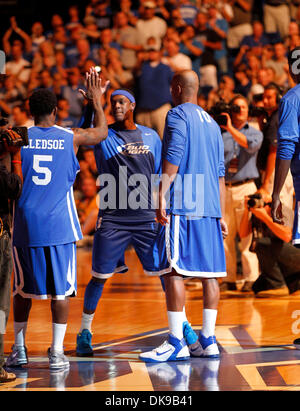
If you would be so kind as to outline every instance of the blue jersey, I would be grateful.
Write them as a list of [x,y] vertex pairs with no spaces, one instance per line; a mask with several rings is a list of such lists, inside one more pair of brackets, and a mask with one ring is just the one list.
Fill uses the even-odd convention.
[[278,142],[277,151],[277,158],[284,160],[291,160],[291,172],[293,176],[294,186],[297,198],[300,198],[300,120],[299,122],[300,114],[300,84],[299,84],[288,91],[280,101],[279,114]]
[[107,139],[95,146],[95,157],[99,174],[100,190],[99,215],[107,222],[128,228],[137,227],[141,228],[150,223],[153,223],[155,218],[155,203],[153,197],[153,192],[157,186],[157,182],[159,178],[161,166],[161,141],[158,135],[154,130],[140,125],[134,130],[119,130],[116,125],[110,125]]
[[33,127],[28,129],[29,145],[22,148],[21,152],[24,183],[22,194],[15,207],[13,240],[13,244],[18,247],[36,247],[66,244],[79,240],[82,236],[73,195],[73,186],[79,166],[73,147],[73,132],[57,126],[47,128]]
[[167,116],[163,142],[163,151],[162,158],[179,167],[175,181],[170,188],[170,199],[169,207],[172,214],[195,216],[196,217],[209,217],[220,218],[221,214],[219,184],[219,177],[224,177],[225,173],[224,160],[224,147],[220,129],[216,122],[199,106],[190,103],[186,103],[178,106],[169,111]]

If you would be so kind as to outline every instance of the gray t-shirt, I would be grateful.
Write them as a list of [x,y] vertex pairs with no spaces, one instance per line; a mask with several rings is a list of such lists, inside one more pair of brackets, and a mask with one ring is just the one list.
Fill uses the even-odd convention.
[[121,29],[113,29],[113,34],[114,38],[117,34],[116,41],[121,47],[121,59],[123,67],[127,69],[130,69],[134,67],[136,63],[136,51],[122,47],[122,44],[125,42],[135,45],[140,45],[138,32],[136,28],[129,26]]

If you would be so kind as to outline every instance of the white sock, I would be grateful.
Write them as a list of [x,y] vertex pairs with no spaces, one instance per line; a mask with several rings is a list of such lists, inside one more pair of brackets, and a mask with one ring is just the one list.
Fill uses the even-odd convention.
[[184,313],[182,312],[177,312],[169,311],[167,312],[168,318],[169,330],[172,335],[181,340],[183,337],[183,331]]
[[82,318],[81,327],[79,331],[80,332],[81,332],[85,329],[89,330],[91,333],[91,328],[93,319],[95,314],[87,314],[83,312],[82,314]]
[[25,336],[27,328],[27,322],[14,322],[14,326],[15,344],[13,344],[17,347],[21,347],[25,346]]
[[52,323],[52,328],[53,332],[51,350],[53,352],[60,352],[60,353],[64,351],[63,346],[64,339],[66,331],[67,325],[68,324],[60,324]]
[[183,308],[183,322],[189,322],[186,315],[185,306]]
[[215,333],[215,327],[217,315],[217,310],[213,309],[203,309],[203,323],[201,333],[207,338],[214,335]]

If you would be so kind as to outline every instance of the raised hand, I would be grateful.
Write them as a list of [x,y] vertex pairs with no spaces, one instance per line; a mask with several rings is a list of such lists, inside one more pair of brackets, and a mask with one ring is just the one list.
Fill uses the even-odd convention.
[[106,81],[104,85],[102,85],[102,80],[98,73],[94,67],[92,67],[89,72],[86,73],[86,86],[87,90],[85,91],[81,89],[79,89],[79,91],[83,96],[88,101],[92,102],[95,97],[95,93],[98,94],[99,100],[106,91],[108,87],[110,82]]

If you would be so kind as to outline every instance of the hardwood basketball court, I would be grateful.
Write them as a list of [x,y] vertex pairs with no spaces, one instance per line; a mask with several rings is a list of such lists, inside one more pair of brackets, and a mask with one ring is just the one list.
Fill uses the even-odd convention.
[[[216,335],[221,351],[221,360],[210,360],[198,358],[192,358],[188,361],[147,365],[138,359],[139,352],[154,348],[162,343],[167,334],[167,318],[164,296],[159,279],[145,276],[140,263],[133,250],[126,251],[126,262],[130,271],[125,274],[118,274],[108,281],[97,309],[93,323],[93,346],[96,354],[90,358],[78,358],[75,353],[76,335],[80,327],[84,290],[90,278],[91,258],[91,248],[78,248],[78,294],[76,298],[71,299],[69,320],[65,342],[65,351],[70,360],[70,372],[50,373],[48,366],[47,350],[51,343],[51,318],[49,301],[33,301],[26,337],[29,359],[29,364],[25,367],[16,370],[17,380],[8,384],[0,384],[0,391],[54,391],[58,390],[75,391],[98,391],[121,392],[166,391],[170,392],[216,390],[220,391],[283,390],[300,390],[300,352],[291,345],[300,330],[300,296],[292,296],[280,298],[259,299],[250,294],[232,293],[221,297],[217,322]],[[202,290],[195,282],[193,287],[188,286],[186,309],[188,318],[195,330],[200,330],[202,322]],[[11,313],[5,338],[5,354],[9,354],[12,345],[14,341],[12,311]]]

